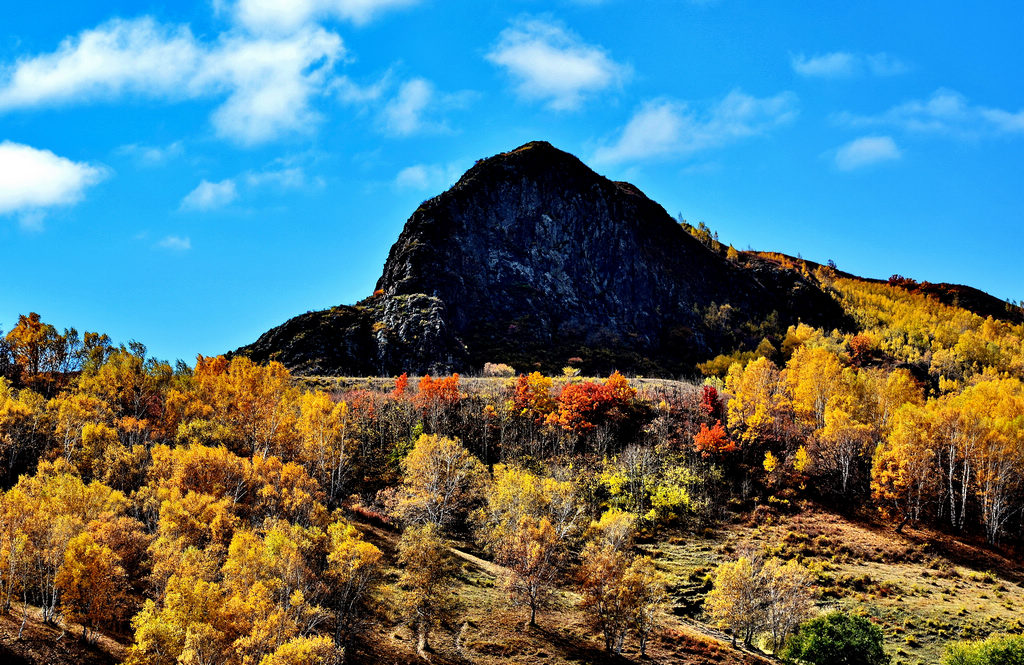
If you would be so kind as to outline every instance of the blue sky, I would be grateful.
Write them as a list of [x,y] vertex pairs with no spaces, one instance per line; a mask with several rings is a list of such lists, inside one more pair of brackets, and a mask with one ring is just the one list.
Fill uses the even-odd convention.
[[296,313],[355,301],[370,293],[392,243],[416,205],[447,187],[477,159],[541,138],[577,155],[605,176],[632,181],[672,213],[706,223],[738,247],[786,251],[876,278],[897,272],[923,280],[968,283],[1006,299],[1024,299],[1019,259],[1024,205],[1024,56],[1019,46],[1024,14],[1015,3],[885,2],[830,3],[655,0],[530,1],[346,0],[202,0],[197,2],[9,3],[0,30],[0,252],[7,276],[0,290],[0,326],[8,330],[20,312],[39,311],[48,322],[145,342],[158,357],[190,359],[235,348]]

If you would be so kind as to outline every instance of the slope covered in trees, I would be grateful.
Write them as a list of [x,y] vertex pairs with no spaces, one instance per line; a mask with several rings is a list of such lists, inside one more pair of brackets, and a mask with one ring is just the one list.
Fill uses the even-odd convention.
[[[9,618],[28,626],[64,625],[87,644],[119,639],[130,663],[275,663],[437,659],[444,661],[501,662],[542,651],[562,659],[598,660],[608,653],[701,662],[711,654],[748,660],[750,651],[810,653],[806,637],[858,619],[814,619],[837,606],[849,613],[874,613],[876,594],[919,595],[897,583],[837,582],[839,572],[860,562],[826,535],[763,536],[804,516],[840,510],[899,541],[912,532],[924,544],[972,542],[984,569],[995,566],[996,600],[1013,611],[1024,572],[1013,562],[1024,526],[1024,388],[1020,375],[1021,333],[1014,323],[986,319],[894,285],[867,284],[821,271],[811,277],[841,300],[861,326],[855,334],[795,325],[751,358],[738,357],[702,384],[581,376],[569,366],[558,377],[534,372],[506,378],[400,377],[374,389],[317,389],[297,380],[279,362],[259,365],[244,357],[199,357],[194,367],[150,359],[141,345],[115,346],[103,335],[54,330],[35,315],[21,317],[0,348],[0,449],[6,462],[0,506],[0,605]],[[907,626],[896,611],[870,615],[883,631],[864,633],[898,661],[937,650],[936,644],[891,643]],[[676,548],[718,537],[723,534],[711,569],[682,564]],[[948,642],[1021,629],[997,610],[988,628],[962,625],[940,637]],[[930,550],[909,546],[892,564],[923,567]],[[756,527],[738,543],[725,537],[739,519]],[[702,544],[685,556],[707,558]]]

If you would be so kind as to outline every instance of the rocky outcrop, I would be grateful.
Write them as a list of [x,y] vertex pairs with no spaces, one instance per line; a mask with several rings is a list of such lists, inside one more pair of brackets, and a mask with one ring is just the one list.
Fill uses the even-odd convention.
[[661,375],[689,372],[694,363],[724,350],[755,344],[766,334],[777,334],[800,319],[814,325],[845,326],[838,303],[796,273],[775,271],[769,265],[747,270],[704,246],[636,187],[599,176],[573,156],[540,141],[478,162],[451,189],[419,206],[389,253],[375,296],[356,305],[302,315],[263,335],[256,343],[239,350],[258,360],[277,359],[304,375],[472,370],[488,362],[507,362],[520,369],[556,369],[579,357],[585,370],[603,372],[614,368]]

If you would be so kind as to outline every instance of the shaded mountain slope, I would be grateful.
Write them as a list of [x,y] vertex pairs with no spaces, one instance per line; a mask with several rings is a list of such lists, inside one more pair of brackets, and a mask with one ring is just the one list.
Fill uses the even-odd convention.
[[352,307],[338,307],[297,317],[263,335],[257,342],[239,350],[257,360],[277,359],[298,373],[321,374],[463,371],[479,368],[486,362],[507,362],[519,368],[556,369],[577,357],[589,371],[617,369],[664,375],[689,371],[695,362],[723,350],[753,343],[800,320],[816,326],[850,328],[838,304],[798,273],[781,270],[766,262],[744,268],[707,248],[674,221],[663,208],[630,184],[610,181],[589,169],[580,160],[541,141],[478,162],[448,191],[422,204],[412,215],[390,253],[374,296]]

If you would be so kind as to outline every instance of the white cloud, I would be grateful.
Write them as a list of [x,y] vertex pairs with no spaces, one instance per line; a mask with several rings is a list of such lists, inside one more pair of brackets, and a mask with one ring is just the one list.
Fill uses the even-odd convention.
[[150,17],[133,20],[112,20],[94,29],[84,31],[75,38],[65,38],[55,52],[18,60],[16,64],[3,68],[3,85],[0,89],[0,109],[5,110],[107,98],[128,94],[141,94],[155,96],[188,95],[193,92],[190,82],[202,58],[201,48],[187,27],[160,26]]
[[180,206],[182,210],[197,210],[201,211],[224,207],[238,198],[236,183],[231,178],[218,182],[212,182],[204,180],[193,190],[183,198]]
[[601,47],[584,43],[579,37],[558,24],[536,19],[519,21],[501,33],[498,43],[486,57],[493,63],[504,68],[518,82],[516,90],[523,98],[543,101],[554,110],[571,110],[580,107],[587,97],[601,91],[620,85],[630,76],[631,68],[613,61]]
[[347,104],[366,104],[381,99],[391,84],[391,73],[389,69],[378,81],[368,85],[361,85],[357,84],[347,77],[343,76],[337,78],[333,83],[333,87],[337,92],[339,100]]
[[811,57],[807,57],[802,54],[791,56],[791,65],[795,72],[803,76],[832,77],[841,77],[854,75],[856,68],[856,60],[854,54],[842,52],[837,52]]
[[326,85],[335,61],[344,53],[341,38],[320,28],[305,30],[287,38],[278,40],[237,37],[228,38],[206,58],[203,69],[196,75],[196,85],[230,89],[229,98],[213,114],[213,124],[220,134],[247,144],[264,142],[285,133],[308,131],[320,116],[311,108],[310,99]]
[[447,110],[464,107],[472,96],[470,92],[452,93],[439,93],[431,82],[422,78],[413,78],[403,83],[398,89],[394,97],[387,102],[382,111],[381,116],[382,125],[388,133],[399,136],[407,136],[420,133],[448,131],[448,127],[436,116]]
[[884,52],[873,54],[863,54],[848,52],[834,52],[807,57],[803,54],[791,55],[791,66],[797,74],[807,77],[832,78],[848,78],[868,73],[878,76],[891,76],[904,73],[910,69],[904,62]]
[[312,22],[325,19],[336,19],[348,21],[357,25],[362,25],[371,21],[380,14],[390,10],[403,8],[417,4],[420,0],[239,0],[234,8],[234,16],[243,25],[252,30],[264,32],[292,32]]
[[1016,111],[973,105],[960,93],[946,89],[938,89],[929,98],[922,100],[912,100],[895,106],[880,114],[866,116],[844,113],[837,116],[839,122],[853,126],[894,126],[909,132],[946,134],[951,136],[971,138],[988,135],[1024,134],[1024,109]]
[[0,111],[96,101],[108,101],[131,95],[177,101],[201,97],[226,97],[225,101],[214,111],[212,121],[219,135],[246,144],[268,141],[285,133],[307,131],[317,118],[310,101],[327,86],[335,63],[345,54],[340,36],[320,28],[307,28],[284,37],[260,38],[228,33],[212,44],[198,41],[185,26],[162,26],[149,17],[131,20],[114,20],[63,41],[55,52],[24,58],[0,70]]
[[438,164],[417,164],[402,169],[395,178],[395,186],[401,189],[440,191],[449,187],[459,178],[463,171],[457,164],[442,165]]
[[407,135],[415,133],[424,126],[424,114],[428,108],[434,95],[434,90],[431,83],[421,78],[416,78],[403,83],[397,94],[386,106],[384,110],[384,119],[386,127],[390,132],[400,135]]
[[72,204],[81,200],[87,188],[103,180],[110,173],[106,168],[86,163],[72,161],[51,152],[4,140],[0,145],[0,214],[20,213],[24,227],[38,227],[41,222],[43,209],[55,206]]
[[144,166],[157,166],[183,154],[184,150],[182,141],[176,141],[165,146],[157,146],[141,144],[127,144],[117,148],[116,153],[132,157]]
[[272,186],[281,189],[300,189],[311,186],[319,186],[323,184],[320,178],[309,179],[303,168],[299,167],[286,167],[284,168],[267,170],[247,173],[245,179],[247,185],[256,188],[266,186]]
[[845,171],[849,171],[883,162],[901,159],[902,153],[892,138],[888,136],[866,136],[854,140],[840,147],[835,153],[835,163],[838,169]]
[[622,130],[615,141],[598,148],[593,159],[598,163],[616,163],[683,156],[724,145],[745,138],[765,133],[773,128],[791,121],[798,114],[796,96],[788,92],[765,98],[759,98],[734,90],[702,114],[694,110],[687,103],[668,100],[657,100],[646,103],[638,110]]
[[160,240],[157,245],[162,248],[174,251],[186,251],[191,249],[191,242],[189,237],[182,237],[173,235],[169,235]]

